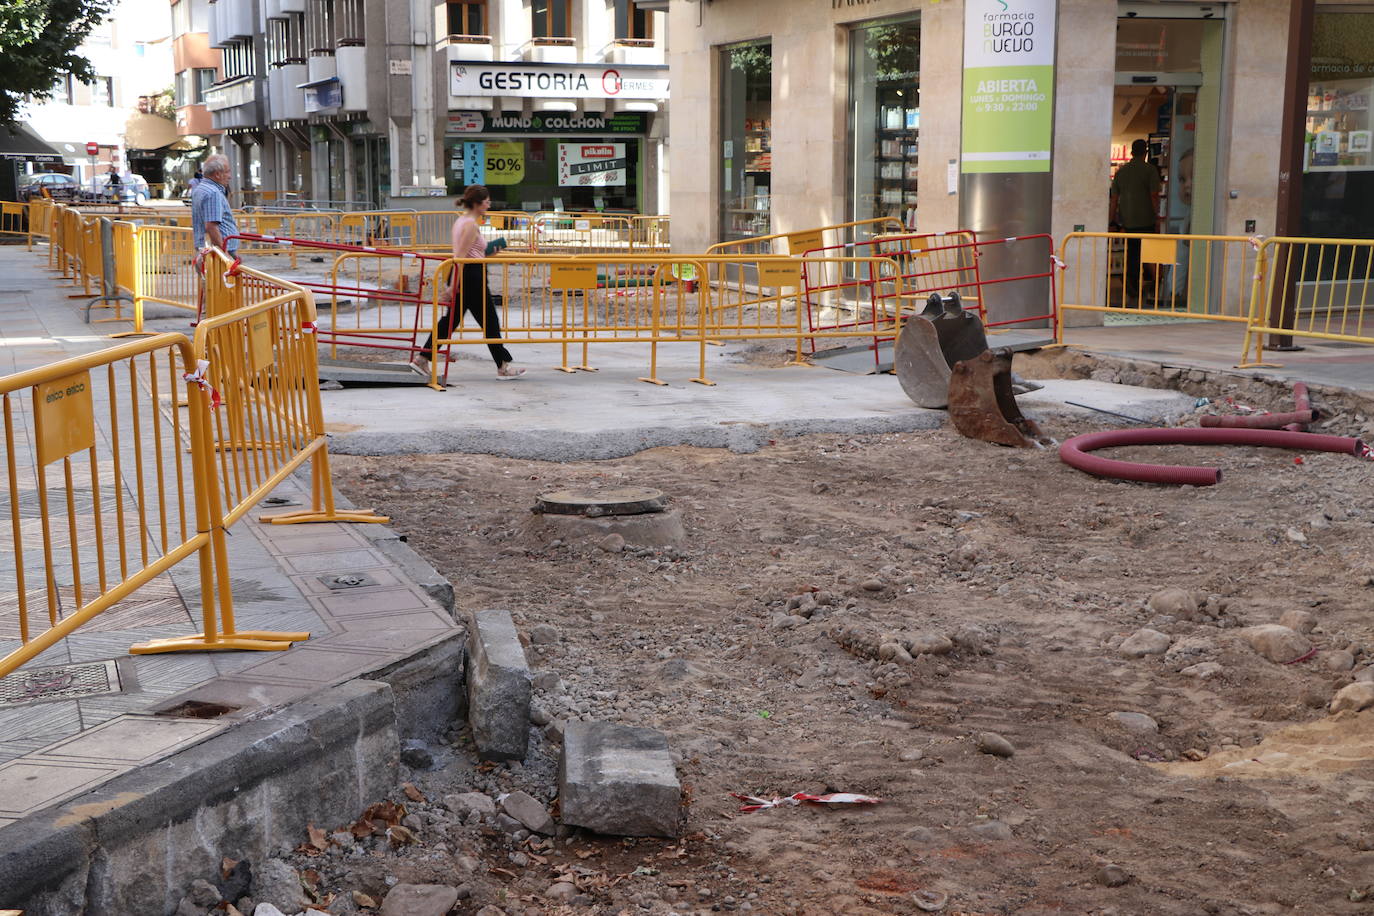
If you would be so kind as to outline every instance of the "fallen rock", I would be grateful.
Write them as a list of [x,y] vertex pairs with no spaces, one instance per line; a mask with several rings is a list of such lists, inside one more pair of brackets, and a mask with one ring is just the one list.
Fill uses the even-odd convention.
[[1192,620],[1198,618],[1199,604],[1194,594],[1184,589],[1176,587],[1170,587],[1157,592],[1149,598],[1148,604],[1151,610],[1158,614],[1168,615],[1183,619]]
[[983,753],[1008,759],[1014,755],[1015,749],[1011,742],[999,734],[991,732],[982,732],[977,735],[976,744],[978,750]]
[[298,873],[285,862],[279,859],[270,859],[259,868],[254,869],[253,896],[259,904],[253,916],[259,916],[264,903],[288,914],[300,913],[310,902],[304,895]]
[[1095,877],[1096,883],[1106,887],[1118,887],[1127,884],[1130,878],[1126,871],[1118,865],[1108,864],[1099,869]]
[[1374,705],[1374,683],[1363,681],[1358,681],[1344,687],[1334,695],[1330,703],[1329,710],[1333,713],[1349,710],[1358,712]]
[[568,722],[559,763],[559,785],[562,823],[612,835],[677,837],[681,827],[681,791],[665,735],[657,730],[610,724],[606,722]]
[[1158,723],[1151,717],[1141,713],[1125,711],[1116,711],[1107,716],[1132,734],[1141,735],[1152,735],[1158,733]]
[[1118,650],[1123,657],[1130,658],[1139,658],[1149,655],[1162,655],[1167,651],[1173,640],[1167,634],[1148,628],[1142,628],[1133,633],[1122,642]]
[[1291,609],[1283,613],[1279,620],[1279,625],[1287,627],[1300,633],[1310,633],[1317,622],[1315,616],[1306,610],[1296,609]]
[[483,793],[471,792],[443,796],[443,806],[453,813],[465,818],[474,810],[482,817],[494,816],[496,809],[495,804],[492,799]]
[[1275,663],[1284,664],[1292,662],[1308,654],[1312,648],[1311,643],[1303,636],[1289,627],[1276,624],[1265,624],[1241,629],[1239,634],[1257,653]]
[[219,889],[203,879],[196,879],[192,883],[189,897],[193,903],[203,908],[217,906],[223,899]]
[[499,805],[505,813],[514,818],[531,831],[543,835],[552,835],[554,831],[554,823],[547,809],[533,797],[522,791],[518,791],[504,796]]
[[382,905],[381,911],[382,916],[445,916],[458,900],[458,893],[456,888],[441,885],[428,885],[396,884],[387,894]]

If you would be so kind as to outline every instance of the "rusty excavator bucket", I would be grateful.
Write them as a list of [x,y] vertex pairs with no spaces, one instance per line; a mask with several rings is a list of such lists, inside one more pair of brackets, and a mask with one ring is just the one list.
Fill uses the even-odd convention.
[[974,357],[956,362],[950,374],[948,389],[948,411],[957,430],[966,437],[1013,447],[1039,447],[1049,442],[1035,422],[1020,413],[1012,389],[1012,355],[1010,349],[1000,348],[995,350],[986,350]]

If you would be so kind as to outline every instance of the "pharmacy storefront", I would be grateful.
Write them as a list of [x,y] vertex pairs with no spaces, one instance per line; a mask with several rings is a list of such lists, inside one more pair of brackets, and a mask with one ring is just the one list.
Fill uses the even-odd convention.
[[[444,128],[443,169],[448,194],[459,195],[467,184],[484,184],[492,191],[493,209],[536,211],[563,210],[658,213],[662,172],[660,109],[667,95],[667,73],[663,68],[600,65],[470,62],[452,62],[449,110]],[[489,109],[461,107],[464,103],[490,105]]]

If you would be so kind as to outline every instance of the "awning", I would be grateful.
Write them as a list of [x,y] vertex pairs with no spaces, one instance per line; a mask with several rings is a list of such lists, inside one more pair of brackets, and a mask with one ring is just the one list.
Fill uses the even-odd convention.
[[45,164],[63,164],[63,155],[36,135],[23,123],[16,123],[12,128],[0,123],[0,160],[23,161]]
[[134,112],[125,124],[125,145],[130,150],[154,150],[163,148],[177,141],[178,136],[175,122],[150,113]]
[[343,94],[342,84],[336,76],[299,84],[296,87],[305,91],[305,108],[307,115],[339,108],[342,104]]

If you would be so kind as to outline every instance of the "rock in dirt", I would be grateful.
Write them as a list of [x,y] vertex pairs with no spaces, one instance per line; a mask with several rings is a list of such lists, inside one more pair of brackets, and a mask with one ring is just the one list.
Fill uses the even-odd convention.
[[252,916],[288,916],[282,910],[270,903],[264,902],[260,902],[253,911]]
[[1182,668],[1179,673],[1185,676],[1196,678],[1200,680],[1207,680],[1220,674],[1223,670],[1223,666],[1215,662],[1204,662]]
[[1363,681],[1358,681],[1343,688],[1332,698],[1329,709],[1333,714],[1345,710],[1359,711],[1374,706],[1374,683]]
[[552,835],[554,831],[554,823],[547,809],[533,797],[521,790],[502,797],[500,805],[504,812],[518,821],[531,831],[543,835]]
[[1158,723],[1151,717],[1141,713],[1125,711],[1118,711],[1109,714],[1108,718],[1114,721],[1132,734],[1141,735],[1152,735],[1158,733]]
[[903,640],[910,643],[904,647],[913,657],[921,654],[938,655],[946,655],[953,651],[954,645],[950,639],[941,634],[929,632],[922,632],[911,636],[909,640]]
[[538,624],[530,629],[529,634],[531,643],[535,645],[552,645],[558,643],[561,637],[557,628],[549,624]]
[[925,752],[921,749],[908,749],[900,753],[898,759],[903,762],[914,762],[923,759]]
[[999,820],[990,820],[972,825],[971,831],[983,838],[1006,841],[1012,840],[1014,836],[1010,826]]
[[1355,660],[1353,654],[1346,650],[1334,650],[1329,652],[1321,653],[1319,657],[1322,663],[1328,670],[1338,673],[1350,671],[1353,667]]
[[1149,598],[1148,604],[1151,610],[1158,614],[1167,615],[1182,619],[1193,620],[1198,617],[1199,604],[1195,595],[1187,590],[1176,587],[1170,587],[1157,592]]
[[577,896],[578,890],[575,885],[565,882],[556,882],[546,891],[544,895],[546,899],[552,902],[565,904],[570,902],[573,897]]
[[[263,864],[260,868],[254,870],[253,896],[259,903],[258,911],[264,902],[288,914],[300,913],[310,902],[305,898],[299,876],[286,862],[278,859],[272,859]],[[256,910],[254,916],[259,916]]]
[[192,902],[203,908],[217,906],[223,898],[218,888],[203,879],[197,879],[192,883],[189,897]]
[[620,533],[611,533],[597,541],[597,546],[602,550],[609,553],[617,553],[621,552],[625,549],[626,543],[625,539]]
[[1303,636],[1289,627],[1276,624],[1266,624],[1240,629],[1239,634],[1257,653],[1275,663],[1284,664],[1292,662],[1310,652],[1312,648],[1311,643]]
[[865,580],[861,584],[861,588],[866,591],[873,592],[881,592],[885,587],[883,581],[877,578],[870,578]]
[[471,792],[443,796],[443,806],[453,813],[465,818],[475,810],[480,816],[489,817],[495,814],[495,804],[492,799],[483,793]]
[[422,741],[415,739],[409,739],[405,741],[400,756],[401,762],[413,770],[430,770],[434,765],[434,759],[428,746]]
[[396,884],[387,894],[382,905],[381,911],[382,916],[445,916],[459,900],[456,888],[440,885],[426,885]]
[[983,753],[1004,758],[1010,758],[1015,754],[1015,749],[1011,742],[999,734],[991,732],[982,732],[977,735],[976,742],[977,749]]
[[1162,655],[1167,651],[1173,640],[1167,634],[1148,628],[1141,628],[1133,633],[1122,642],[1118,650],[1123,657],[1130,658],[1139,658],[1149,655]]
[[1099,869],[1094,878],[1097,884],[1107,887],[1119,887],[1128,883],[1130,879],[1129,875],[1122,867],[1112,864],[1108,864]]
[[1283,613],[1279,620],[1279,625],[1289,628],[1299,633],[1305,634],[1311,632],[1317,622],[1315,616],[1306,610],[1296,609],[1291,609]]

